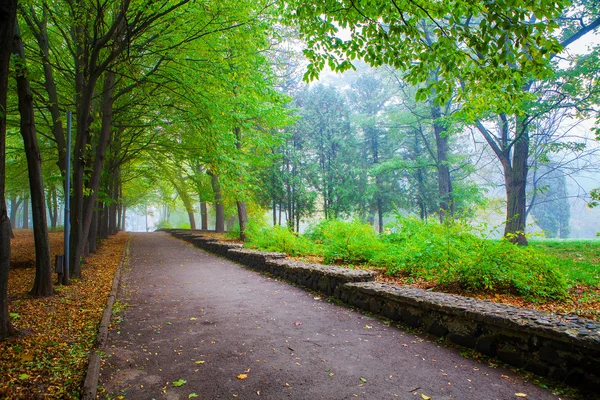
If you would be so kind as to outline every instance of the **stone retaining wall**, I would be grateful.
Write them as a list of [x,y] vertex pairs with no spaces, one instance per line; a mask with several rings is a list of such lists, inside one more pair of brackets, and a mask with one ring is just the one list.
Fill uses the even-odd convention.
[[202,231],[168,230],[175,236],[190,242],[196,246],[258,270],[267,272],[297,284],[338,298],[348,304],[422,330],[426,333],[445,338],[462,346],[468,347],[517,367],[522,367],[536,374],[553,378],[578,387],[594,398],[600,398],[600,324],[575,316],[555,314],[511,306],[460,296],[374,282],[375,272],[305,263],[288,259],[281,253],[269,253],[245,249],[239,244],[218,242],[215,238],[201,237]]

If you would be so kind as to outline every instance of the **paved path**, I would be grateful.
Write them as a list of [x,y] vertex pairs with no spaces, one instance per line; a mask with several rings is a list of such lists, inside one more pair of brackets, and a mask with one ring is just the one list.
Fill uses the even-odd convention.
[[[123,320],[109,332],[108,352],[110,356],[103,365],[100,379],[104,389],[100,396],[123,396],[127,399],[189,399],[197,395],[199,399],[426,399],[429,395],[432,400],[453,399],[467,400],[516,399],[515,393],[526,393],[528,399],[558,399],[554,395],[522,380],[508,370],[496,368],[462,357],[457,350],[449,349],[341,306],[330,304],[323,298],[207,253],[165,233],[134,234],[131,244],[129,270],[125,272],[119,300],[129,306],[120,314]],[[186,380],[182,386],[175,387],[173,381]]]

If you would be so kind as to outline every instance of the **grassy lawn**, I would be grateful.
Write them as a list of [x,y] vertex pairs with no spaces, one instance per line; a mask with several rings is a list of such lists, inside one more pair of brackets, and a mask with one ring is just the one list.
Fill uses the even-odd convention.
[[600,240],[596,239],[582,240],[545,240],[531,241],[530,246],[554,257],[559,261],[556,265],[572,284],[600,287]]

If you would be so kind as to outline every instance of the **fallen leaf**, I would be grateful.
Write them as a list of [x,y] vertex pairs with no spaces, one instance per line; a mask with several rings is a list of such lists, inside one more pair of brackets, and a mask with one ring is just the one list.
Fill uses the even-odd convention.
[[29,378],[30,376],[27,374],[21,374],[18,376],[19,380],[25,380]]
[[198,360],[200,361],[195,361],[195,364],[200,364],[198,365],[203,364],[206,362],[202,360]]
[[198,319],[196,317],[192,317],[191,316],[190,321],[194,321]]
[[183,379],[179,379],[179,380],[172,382],[173,386],[176,387],[180,387],[186,384],[187,382],[187,381]]
[[371,326],[367,324],[366,326],[365,324],[365,328],[368,329],[372,329],[372,326]]
[[237,374],[237,379],[242,380],[243,380],[247,379],[248,375],[246,374],[239,374],[238,376]]
[[292,323],[296,326],[298,326],[302,325],[302,322],[294,322]]
[[191,393],[188,395],[188,399],[194,398],[198,398],[199,396],[199,395],[195,393]]
[[423,400],[430,400],[431,398],[431,397],[426,395],[422,393],[421,392],[421,396]]
[[365,378],[361,377],[360,380],[362,382],[367,382],[367,380]]
[[516,397],[525,398],[527,397],[527,394],[523,393],[515,393],[515,395]]

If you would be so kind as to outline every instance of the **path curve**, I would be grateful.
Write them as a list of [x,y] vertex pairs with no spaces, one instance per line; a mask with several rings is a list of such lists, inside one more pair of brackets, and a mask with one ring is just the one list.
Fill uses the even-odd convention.
[[458,399],[462,400],[519,399],[515,394],[524,393],[530,399],[559,399],[549,392],[523,380],[509,370],[490,367],[486,364],[462,357],[457,350],[446,348],[426,338],[414,335],[342,306],[328,303],[325,298],[281,282],[200,250],[163,232],[133,234],[130,247],[129,266],[125,270],[119,300],[128,307],[119,314],[122,320],[109,332],[108,355],[101,368],[99,398],[123,396],[127,399],[260,399],[423,399],[429,397],[433,400]]

